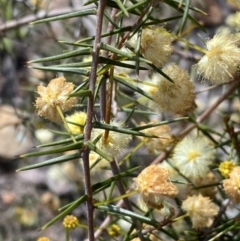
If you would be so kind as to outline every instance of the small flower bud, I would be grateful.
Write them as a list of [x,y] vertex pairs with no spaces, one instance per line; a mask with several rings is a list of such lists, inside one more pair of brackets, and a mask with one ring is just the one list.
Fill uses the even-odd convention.
[[68,126],[72,134],[82,134],[84,129],[84,124],[85,126],[87,116],[85,112],[76,112],[71,115],[66,117],[66,121],[72,123],[68,123]]
[[118,237],[121,233],[121,229],[118,225],[114,224],[112,225],[111,226],[108,231],[109,236],[114,237]]
[[68,215],[64,218],[63,223],[63,225],[65,228],[71,230],[69,229],[74,229],[79,226],[79,222],[77,218],[78,217],[76,217],[72,215]]
[[219,166],[219,170],[221,174],[224,178],[229,178],[229,175],[236,166],[234,162],[233,161],[229,161],[228,160],[221,162]]

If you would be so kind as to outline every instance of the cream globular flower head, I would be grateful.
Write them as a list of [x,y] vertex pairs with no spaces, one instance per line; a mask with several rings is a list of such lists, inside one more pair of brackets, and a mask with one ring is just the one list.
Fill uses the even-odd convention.
[[[172,42],[172,38],[170,34],[163,28],[159,27],[156,27],[152,28],[144,28],[142,31],[140,48],[140,52],[144,57],[152,62],[155,66],[160,67],[167,63],[173,51],[173,48],[171,42]],[[137,44],[137,35],[135,35],[129,40],[128,44],[134,48],[136,48]]]
[[229,176],[231,177],[228,179],[223,180],[223,185],[225,193],[229,196],[231,200],[232,200],[236,203],[240,203],[240,167],[238,166],[233,169]]
[[[142,132],[156,136],[158,136],[158,138],[156,138],[140,137],[145,141],[144,145],[149,153],[151,154],[156,153],[156,154],[162,151],[166,150],[166,148],[170,147],[175,142],[175,138],[171,134],[171,128],[167,125],[161,125],[159,126],[153,127],[146,129],[145,128]],[[147,124],[153,124],[158,122],[155,120]],[[140,125],[145,125],[145,123],[140,123]]]
[[[100,135],[101,135],[101,137],[99,141],[97,142],[96,146],[111,157],[113,157],[119,155],[128,145],[132,138],[132,136],[131,135],[118,132],[114,131],[109,131],[107,138],[106,140],[105,135],[105,130],[101,129],[93,129],[91,137],[92,141]],[[120,128],[124,127],[123,123],[119,122],[115,120],[111,120],[110,123],[111,126],[122,127]]]
[[205,138],[200,136],[196,137],[192,136],[190,137],[186,137],[181,141],[177,144],[173,151],[173,160],[176,166],[181,173],[188,178],[195,180],[205,177],[209,170],[209,166],[212,162],[215,156],[215,152],[214,148],[209,141]]
[[201,58],[197,65],[198,73],[203,76],[203,78],[207,79],[211,82],[215,84],[228,82],[233,75],[237,70],[237,68],[240,64],[240,50],[237,45],[238,38],[226,30],[218,33],[210,40],[206,42],[207,48],[206,54]]
[[174,198],[178,195],[178,191],[175,185],[170,182],[169,178],[169,174],[167,169],[160,167],[156,165],[150,165],[141,172],[137,177],[133,179],[136,184],[137,188],[137,190],[140,194],[142,199],[146,205],[152,208],[160,209],[163,208],[163,202],[169,200],[169,198]]
[[229,176],[229,175],[236,166],[236,164],[232,161],[227,160],[222,162],[221,162],[219,166],[219,170],[221,174],[224,178],[228,178]]
[[206,197],[204,197],[200,194],[198,195],[190,196],[185,200],[183,201],[182,205],[182,209],[185,210],[190,217],[191,219],[193,228],[198,229],[205,228],[203,227],[208,227],[212,224],[214,217],[218,214],[219,208],[217,205],[212,202],[210,198]]
[[196,108],[195,99],[195,91],[194,93],[195,88],[193,84],[190,80],[188,73],[184,70],[180,69],[177,65],[173,64],[163,67],[162,71],[172,79],[174,83],[171,82],[161,75],[159,74],[154,74],[152,78],[157,80],[157,91],[154,93],[153,98],[157,105],[160,111],[172,112],[173,113],[183,115],[194,110]]
[[36,99],[36,107],[38,111],[38,115],[47,119],[48,119],[53,122],[60,122],[61,120],[60,116],[57,110],[57,105],[61,108],[63,112],[70,110],[74,104],[76,104],[77,100],[74,96],[70,98],[68,97],[72,92],[74,88],[74,84],[70,82],[66,82],[66,79],[63,77],[58,77],[60,78],[53,79],[50,81],[47,87],[41,86],[43,85],[38,86],[38,90],[37,93],[41,96]]
[[66,121],[72,123],[68,123],[68,126],[72,134],[81,134],[83,133],[85,122],[86,124],[87,114],[84,112],[76,112],[71,115],[66,117]]

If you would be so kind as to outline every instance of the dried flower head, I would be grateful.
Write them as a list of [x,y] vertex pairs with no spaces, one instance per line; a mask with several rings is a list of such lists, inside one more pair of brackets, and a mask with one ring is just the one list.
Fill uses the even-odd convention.
[[84,126],[86,122],[87,114],[84,112],[76,112],[71,115],[66,117],[66,121],[71,123],[68,123],[68,126],[72,134],[82,134],[84,129]]
[[75,97],[69,98],[67,97],[70,95],[74,88],[74,84],[66,81],[64,77],[58,77],[60,78],[53,79],[50,81],[47,87],[41,86],[43,85],[38,86],[38,91],[37,91],[40,96],[36,100],[36,107],[38,111],[38,115],[47,119],[48,119],[53,122],[60,122],[61,120],[59,113],[58,115],[57,106],[59,106],[62,110],[64,112],[70,110],[74,104],[76,104],[77,99]]
[[236,164],[232,161],[227,160],[222,162],[221,162],[219,166],[219,170],[221,174],[224,178],[229,178],[229,175],[236,166]]
[[174,83],[171,82],[161,75],[159,74],[154,74],[152,79],[158,79],[157,84],[157,91],[154,93],[153,98],[157,105],[160,111],[172,112],[174,113],[183,115],[194,110],[196,108],[195,99],[194,86],[192,82],[190,81],[189,76],[187,72],[181,69],[175,64],[170,65],[165,67],[161,70],[172,79]]
[[[153,128],[144,129],[142,132],[160,137],[158,138],[153,138],[141,137],[145,143],[146,144],[144,144],[147,150],[150,154],[156,154],[162,151],[167,150],[165,149],[169,147],[175,142],[175,138],[171,135],[171,130],[169,126],[167,125],[159,125],[161,126],[151,127]],[[153,124],[158,122],[155,120],[147,124]],[[146,125],[143,122],[139,124],[142,125]]]
[[[92,136],[91,138],[94,139],[101,135],[101,137],[99,141],[97,143],[97,147],[107,154],[111,157],[113,157],[121,153],[128,145],[132,138],[132,136],[127,134],[122,133],[113,131],[109,131],[109,133],[107,139],[105,139],[105,134],[104,136],[105,130],[101,129],[93,129]],[[110,123],[111,126],[121,127],[122,128],[124,126],[123,123],[119,122],[115,120],[111,120]]]
[[173,151],[173,160],[180,172],[185,176],[194,180],[205,177],[209,171],[209,166],[213,160],[215,156],[215,151],[213,146],[209,143],[208,139],[200,136],[196,137],[192,136],[190,137],[186,137],[181,141],[177,144]]
[[112,224],[108,230],[108,232],[109,236],[114,237],[118,237],[121,233],[121,229],[118,225],[114,224],[113,225]]
[[178,193],[178,191],[175,185],[170,182],[169,178],[169,174],[167,169],[160,167],[156,165],[150,165],[141,172],[137,177],[133,179],[137,186],[137,190],[140,194],[143,200],[148,206],[153,208],[160,209],[163,207],[163,201],[169,198],[175,198]]
[[74,229],[79,226],[79,222],[77,218],[78,217],[76,217],[72,215],[68,215],[64,218],[63,223],[63,225],[66,229],[71,230],[69,229]]
[[210,81],[215,84],[227,82],[233,77],[233,75],[237,70],[237,68],[240,64],[240,50],[237,46],[237,40],[236,36],[225,30],[220,32],[214,36],[211,40],[207,41],[206,46],[207,44],[207,51],[205,55],[201,58],[197,65],[198,69],[198,73]]
[[205,227],[209,227],[212,224],[214,216],[216,216],[219,210],[219,207],[211,201],[209,197],[204,197],[200,194],[198,195],[190,196],[185,200],[183,201],[182,205],[182,209],[186,211],[188,211],[187,212],[191,219],[193,228],[200,229]]
[[235,167],[229,175],[231,177],[228,179],[223,180],[223,184],[224,190],[226,193],[230,198],[232,200],[236,203],[240,203],[240,167],[238,166],[239,167]]
[[46,237],[41,237],[36,240],[38,241],[50,241],[50,239]]
[[[152,62],[155,66],[160,67],[167,63],[173,51],[173,48],[171,42],[172,42],[172,38],[170,34],[163,28],[159,27],[154,27],[156,28],[144,28],[142,31],[141,41],[140,48],[140,52],[144,57]],[[131,47],[136,48],[137,44],[137,35],[134,35],[129,41],[128,43]]]

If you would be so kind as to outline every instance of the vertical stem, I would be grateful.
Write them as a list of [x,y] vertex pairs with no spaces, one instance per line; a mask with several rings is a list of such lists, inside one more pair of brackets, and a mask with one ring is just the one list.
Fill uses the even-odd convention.
[[[87,117],[84,138],[85,143],[89,141],[91,137],[92,126],[92,122],[94,109],[94,94],[97,75],[97,71],[99,54],[99,44],[101,40],[101,35],[104,11],[106,4],[106,0],[99,0],[99,2],[96,23],[96,32],[93,51],[92,56],[93,59],[89,83],[89,88],[92,92],[91,97],[90,95],[88,99],[87,110]],[[94,241],[94,224],[93,213],[94,209],[93,205],[90,174],[89,159],[89,153],[90,151],[88,147],[86,147],[82,154],[84,174],[85,193],[88,195],[87,206],[87,217],[88,233],[88,237],[89,241]]]
[[[106,108],[107,106],[106,110],[105,119],[105,123],[109,124],[110,123],[111,113],[112,99],[113,85],[113,81],[114,67],[111,67],[110,72],[109,84],[108,88],[107,99]],[[109,130],[105,130],[104,135],[104,139],[107,143],[107,141],[109,134]]]
[[[114,176],[119,175],[120,173],[119,167],[118,164],[114,158],[113,159],[110,163],[112,172]],[[117,184],[120,194],[122,195],[126,194],[124,186],[121,179],[119,179],[118,181],[117,179]],[[122,199],[125,205],[128,210],[133,212],[133,210],[130,202],[128,198],[127,197]],[[141,230],[141,225],[137,219],[132,219],[132,220],[134,224],[137,229],[137,230]],[[138,234],[139,239],[142,241],[144,241],[145,240],[141,231]]]
[[[102,83],[100,89],[100,115],[102,120],[105,120],[106,106],[106,80],[108,76],[106,73],[105,78]],[[113,8],[111,13],[111,17],[114,22],[116,18],[115,16],[117,12],[117,9]],[[110,35],[106,37],[106,39],[105,43],[107,44],[111,44],[112,36],[113,35]],[[107,30],[107,32],[111,32],[114,28],[114,26],[109,22]],[[103,52],[103,57],[107,58],[108,56],[108,52],[109,51],[105,50]]]

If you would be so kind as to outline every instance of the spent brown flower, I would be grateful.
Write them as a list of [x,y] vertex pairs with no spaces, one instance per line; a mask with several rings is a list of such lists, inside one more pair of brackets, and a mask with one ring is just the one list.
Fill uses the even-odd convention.
[[218,214],[219,208],[216,204],[213,203],[209,197],[204,197],[200,194],[198,195],[189,196],[186,200],[183,201],[182,205],[182,209],[185,210],[190,217],[191,219],[193,228],[198,229],[205,228],[203,227],[208,227],[212,224],[213,220],[214,217]]
[[47,87],[45,87],[42,85],[38,86],[38,90],[37,93],[41,96],[36,99],[36,107],[38,111],[38,115],[47,119],[48,119],[53,122],[60,122],[61,120],[60,116],[57,109],[57,106],[59,106],[63,112],[70,110],[74,104],[76,104],[77,100],[74,96],[69,98],[69,96],[72,92],[74,88],[74,84],[70,82],[66,82],[66,80],[63,76],[58,78],[52,79],[49,83]]
[[163,206],[163,201],[169,198],[175,198],[178,193],[178,191],[175,185],[170,182],[168,170],[159,166],[155,165],[150,165],[141,172],[137,177],[133,179],[136,184],[137,188],[137,190],[140,194],[142,199],[145,203],[148,206],[152,208],[161,209]]

